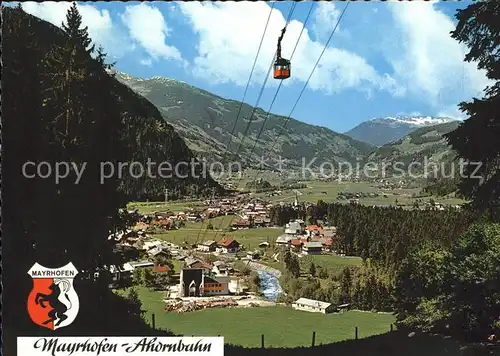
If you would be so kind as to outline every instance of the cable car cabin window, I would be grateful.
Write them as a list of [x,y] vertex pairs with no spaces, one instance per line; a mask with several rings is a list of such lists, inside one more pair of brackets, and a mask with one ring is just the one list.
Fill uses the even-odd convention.
[[274,67],[274,78],[277,79],[286,79],[290,77],[290,65],[288,64],[275,64]]

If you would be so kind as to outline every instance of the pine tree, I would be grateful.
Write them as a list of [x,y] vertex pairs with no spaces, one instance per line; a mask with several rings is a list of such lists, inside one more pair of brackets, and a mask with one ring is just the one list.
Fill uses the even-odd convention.
[[339,298],[341,303],[349,303],[351,298],[351,287],[353,283],[353,281],[350,268],[349,267],[345,267],[342,272],[340,282],[340,298]]
[[128,303],[128,312],[133,315],[140,316],[143,312],[142,307],[142,303],[139,297],[139,295],[136,289],[134,288],[130,288],[126,297],[126,299]]
[[310,266],[309,272],[312,277],[316,277],[316,267],[314,263],[312,262]]
[[62,27],[70,39],[71,43],[74,47],[80,47],[85,50],[89,54],[93,54],[96,45],[93,45],[88,33],[88,27],[81,28],[82,26],[82,17],[77,8],[76,2],[74,2],[70,8],[67,13],[66,18],[66,23],[62,22]]
[[287,264],[287,269],[289,270],[291,274],[294,278],[298,278],[300,275],[300,263],[298,259],[295,255],[291,255],[290,258],[288,266]]
[[291,252],[290,251],[286,251],[284,254],[283,259],[283,263],[284,261],[285,267],[289,270],[290,268],[290,263],[292,256]]
[[480,210],[491,209],[500,203],[500,174],[498,170],[500,157],[500,115],[498,109],[500,105],[500,60],[498,54],[498,43],[500,16],[500,3],[495,0],[488,0],[471,4],[467,8],[457,11],[456,17],[458,21],[457,27],[452,33],[453,38],[469,47],[469,51],[464,58],[466,62],[477,61],[479,69],[485,69],[487,77],[496,82],[491,86],[485,89],[483,98],[461,103],[459,108],[469,117],[456,130],[445,135],[452,147],[460,157],[473,164],[466,165],[465,171],[466,177],[460,183],[459,190],[466,199],[471,199],[475,208]]

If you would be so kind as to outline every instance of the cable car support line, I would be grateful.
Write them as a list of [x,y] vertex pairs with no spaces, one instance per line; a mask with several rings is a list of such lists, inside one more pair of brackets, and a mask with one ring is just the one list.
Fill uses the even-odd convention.
[[[246,127],[244,131],[239,145],[235,153],[234,152],[234,157],[238,157],[237,155],[241,148],[245,138],[251,125],[253,117],[260,101],[272,69],[273,69],[277,52],[277,50],[273,57],[269,67],[263,84],[261,88],[256,102],[253,108]],[[295,10],[297,2],[293,2],[288,14],[285,26],[282,31],[286,31],[286,27],[287,27]],[[215,240],[224,222],[224,219],[222,219],[216,232],[214,239]],[[197,243],[199,239],[199,233],[196,242]],[[205,237],[206,231],[203,234],[203,238]],[[200,230],[201,233],[201,227]]]
[[[259,104],[263,93],[265,89],[271,71],[276,65],[276,61],[278,57],[278,53],[281,53],[279,46],[274,56],[267,73],[263,84],[260,91],[255,105],[254,105],[246,127],[243,135],[237,150],[236,151],[235,156],[236,158],[238,153],[244,141],[246,135],[249,129],[252,122],[252,119]],[[297,2],[293,2],[291,7],[285,26],[282,31],[282,34],[278,42],[278,46],[288,25],[288,24],[295,9]]]
[[[345,6],[340,15],[335,26],[332,31],[323,49],[312,70],[300,93],[295,102],[289,114],[285,119],[283,125],[280,130],[270,149],[268,151],[268,156],[272,152],[275,145],[278,141],[291,117],[309,82],[316,69],[334,34],[349,5],[350,1],[347,1]],[[253,181],[254,185],[259,175],[258,171]]]
[[[251,121],[259,102],[266,85],[268,78],[274,62],[274,56],[270,66],[264,82],[262,87],[256,104],[253,109],[248,123],[244,132],[239,146],[234,155],[236,157],[247,134],[250,127]],[[297,3],[293,2],[291,7],[286,22],[285,29],[288,24],[295,9]],[[273,2],[268,19],[266,25],[266,30],[274,7],[274,3]],[[203,229],[203,223],[198,233],[195,244],[198,243],[201,232]],[[223,218],[216,232],[214,239],[216,238],[221,227],[223,223],[224,219]],[[237,121],[239,117],[243,103],[244,98],[240,105],[240,109],[237,116],[236,121]],[[236,126],[236,122],[233,127],[233,131],[230,136],[230,142],[232,141],[232,137]],[[264,31],[259,48],[259,52],[261,47],[266,31]],[[255,67],[258,54],[257,53],[252,70],[252,74]],[[225,162],[226,155],[229,150],[229,145],[228,145],[223,159]],[[245,92],[246,94],[250,81],[251,77],[250,75]],[[203,234],[203,238],[205,237],[206,231]]]
[[[281,88],[284,79],[281,79],[278,87],[275,93],[272,101],[264,119],[264,121],[254,142],[254,144],[250,152],[250,157],[255,149],[258,141],[263,132],[266,124],[269,117],[275,101]],[[290,57],[290,62],[292,60],[301,38],[306,25],[308,21],[313,9],[315,5],[315,2],[312,2],[308,13],[303,23],[301,31],[295,44],[294,48]],[[239,178],[238,185],[241,180],[243,178]],[[252,182],[255,183],[255,180]]]
[[[229,136],[229,138],[223,157],[223,162],[225,161],[227,153],[232,142],[232,138],[234,134],[241,112],[244,101],[246,97],[247,93],[251,80],[262,45],[265,37],[272,13],[274,9],[275,3],[273,3],[270,9],[263,33],[262,34],[259,45],[250,73],[242,99],[240,103],[236,118],[233,127]],[[196,243],[198,240],[203,227],[203,222],[198,233]]]
[[[250,155],[253,153],[256,147],[258,141],[263,131],[269,117],[275,101],[277,97],[283,83],[283,79],[281,79],[278,87],[273,98],[273,99],[267,112],[263,123],[255,140],[254,144],[250,153]],[[297,48],[308,20],[316,3],[312,2],[308,13],[304,22],[300,33],[293,50],[290,59],[290,63],[293,58],[295,52]]]

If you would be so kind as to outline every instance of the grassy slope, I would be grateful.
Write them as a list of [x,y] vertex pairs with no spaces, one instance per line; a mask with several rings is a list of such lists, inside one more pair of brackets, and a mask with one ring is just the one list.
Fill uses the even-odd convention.
[[351,266],[358,266],[362,264],[362,259],[358,257],[346,256],[345,257],[333,255],[313,255],[300,258],[302,273],[309,273],[309,268],[312,262],[318,267],[326,268],[330,272],[334,272],[338,273],[342,271],[344,267]]
[[453,157],[453,153],[449,147],[447,142],[443,137],[443,135],[456,129],[459,123],[455,122],[451,122],[443,124],[421,128],[394,142],[384,145],[369,155],[368,160],[376,162],[383,161],[398,161],[407,164],[415,160],[421,160],[424,155],[436,161],[450,161]]
[[161,328],[168,328],[175,333],[187,335],[210,336],[223,335],[226,343],[236,344],[248,347],[255,347],[260,346],[262,333],[265,335],[265,344],[269,347],[287,347],[308,346],[311,342],[312,332],[316,330],[316,343],[330,343],[354,338],[354,327],[358,325],[360,338],[384,333],[390,330],[390,324],[394,322],[394,316],[387,314],[357,312],[353,311],[341,314],[333,314],[327,315],[298,311],[285,307],[233,308],[224,308],[210,309],[189,313],[180,314],[163,312],[162,292],[152,292],[142,287],[140,294],[144,309],[148,311],[146,318],[151,318],[151,313],[155,313],[156,325]]

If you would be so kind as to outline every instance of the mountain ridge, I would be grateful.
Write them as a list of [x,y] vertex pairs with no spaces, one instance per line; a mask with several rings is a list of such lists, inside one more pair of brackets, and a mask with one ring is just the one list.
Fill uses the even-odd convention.
[[[279,115],[269,114],[261,108],[254,108],[244,102],[242,106],[239,120],[235,123],[240,101],[225,98],[207,91],[170,78],[155,76],[148,78],[138,78],[126,73],[116,71],[116,78],[152,102],[159,110],[165,120],[172,125],[186,142],[192,151],[200,157],[219,160],[223,158],[221,152],[226,151],[245,165],[261,164],[263,157],[267,157],[270,162],[270,168],[273,169],[273,160],[286,159],[288,168],[295,168],[301,166],[304,159],[309,160],[315,157],[320,161],[353,162],[373,151],[374,147],[367,143],[358,141],[348,136],[325,127],[316,126],[293,119],[289,119]],[[269,153],[271,145],[276,149]],[[230,136],[234,126],[234,135]],[[254,113],[250,121],[251,111]],[[248,128],[247,135],[243,135]],[[286,130],[283,129],[286,121]]]
[[[109,104],[102,121],[110,120],[109,117],[120,117],[114,129],[117,135],[115,148],[117,159],[127,162],[135,161],[144,165],[149,157],[157,162],[169,162],[172,166],[184,162],[191,162],[194,156],[173,126],[164,121],[159,111],[152,103],[142,96],[114,78],[110,78],[103,67],[91,75],[101,81],[101,85],[106,85],[106,99]],[[66,35],[62,29],[44,20],[16,8],[2,7],[4,34],[4,46],[11,45],[17,41],[19,35],[13,23],[18,23],[34,33],[21,38],[29,56],[21,56],[17,53],[4,53],[4,66],[2,82],[11,74],[11,83],[24,77],[22,72],[12,70],[13,66],[22,63],[25,68],[33,68],[31,76],[35,78],[46,74],[43,67],[38,62],[46,61],[47,55],[51,51],[62,46]],[[208,174],[200,174],[192,175],[188,173],[186,178],[157,179],[142,174],[138,179],[129,174],[124,174],[119,180],[118,188],[130,199],[162,199],[166,188],[176,191],[179,196],[188,194],[192,186],[201,186],[204,193],[205,188],[213,188],[219,192],[224,192],[223,188]],[[33,106],[33,112],[36,112],[37,124],[50,125],[50,115],[45,117],[44,111],[49,105]],[[42,86],[41,80],[35,81],[32,90],[33,95],[41,95],[47,92]],[[95,63],[96,58],[85,57],[88,63]],[[48,98],[60,106],[65,107],[53,98]],[[91,106],[90,110],[102,110]],[[210,194],[210,190],[206,189],[206,195]],[[88,90],[82,83],[81,88]]]
[[363,141],[379,147],[402,138],[419,128],[437,125],[455,121],[460,122],[451,118],[445,117],[419,116],[386,116],[388,117],[375,118],[361,123],[345,133],[347,135],[357,140]]
[[456,129],[461,122],[455,120],[432,126],[421,127],[402,138],[396,141],[383,145],[373,152],[367,157],[367,161],[393,163],[398,162],[402,163],[402,168],[407,168],[413,162],[425,163],[425,159],[429,162],[441,163],[448,166],[456,157],[456,153],[450,147],[444,135]]

